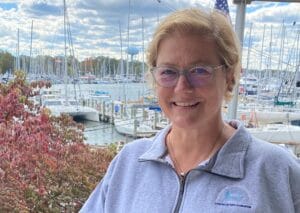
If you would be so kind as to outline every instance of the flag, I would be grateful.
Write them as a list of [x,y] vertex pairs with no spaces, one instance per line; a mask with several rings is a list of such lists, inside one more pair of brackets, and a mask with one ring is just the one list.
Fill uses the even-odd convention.
[[229,15],[229,9],[227,0],[216,0],[214,8],[223,12],[224,14]]
[[221,11],[227,18],[230,23],[232,23],[231,20],[229,12],[229,8],[227,0],[216,0],[215,3],[214,8],[217,10]]

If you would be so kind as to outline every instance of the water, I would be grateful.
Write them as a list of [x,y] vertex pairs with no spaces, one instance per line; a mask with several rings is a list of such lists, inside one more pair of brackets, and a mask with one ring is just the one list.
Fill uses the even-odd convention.
[[[85,95],[89,93],[91,91],[103,91],[107,92],[111,95],[111,99],[114,100],[119,100],[123,101],[126,99],[127,101],[132,100],[138,100],[146,94],[152,93],[151,92],[151,91],[147,86],[145,83],[133,83],[123,84],[119,83],[121,84],[80,84],[80,91],[78,91],[78,86],[76,86],[76,92],[78,96],[80,92],[82,94],[80,95]],[[57,84],[52,86],[53,89],[60,89],[62,92],[65,89],[63,84]],[[70,84],[67,87],[71,97],[74,93],[74,85]]]
[[83,123],[85,127],[84,135],[86,138],[86,143],[93,145],[103,145],[118,142],[120,141],[129,142],[135,139],[118,133],[115,129],[113,125],[107,123],[99,122],[84,121]]
[[[124,101],[126,98],[126,101],[133,101],[141,99],[144,95],[149,93],[149,88],[147,88],[145,84],[141,83],[131,83],[127,84],[80,84],[80,91],[81,95],[89,94],[87,93],[92,90],[95,91],[103,91],[108,92],[111,96],[111,100],[119,100]],[[103,145],[112,143],[120,141],[129,142],[135,139],[128,136],[119,134],[115,129],[113,125],[106,123],[101,122],[81,121],[84,125],[85,129],[84,135],[86,138],[86,143],[94,145]],[[64,91],[65,85],[61,84],[57,84],[52,86],[53,89]],[[69,84],[71,85],[67,85],[70,96],[74,96],[74,85]],[[76,85],[76,93],[79,94],[78,87]]]

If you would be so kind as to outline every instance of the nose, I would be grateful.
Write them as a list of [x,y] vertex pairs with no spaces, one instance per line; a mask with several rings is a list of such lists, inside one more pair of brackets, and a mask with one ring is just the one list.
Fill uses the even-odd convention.
[[178,79],[177,84],[176,84],[174,89],[176,90],[174,91],[191,91],[193,87],[192,86],[185,75],[183,74],[181,74]]

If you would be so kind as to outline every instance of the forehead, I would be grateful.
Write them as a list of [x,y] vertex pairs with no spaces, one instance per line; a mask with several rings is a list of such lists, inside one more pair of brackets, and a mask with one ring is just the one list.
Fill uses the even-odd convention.
[[180,67],[184,67],[192,65],[197,63],[211,65],[219,64],[220,60],[218,58],[217,50],[215,40],[212,38],[207,36],[203,36],[196,34],[172,34],[161,41],[158,47],[157,66],[162,65],[170,65]]

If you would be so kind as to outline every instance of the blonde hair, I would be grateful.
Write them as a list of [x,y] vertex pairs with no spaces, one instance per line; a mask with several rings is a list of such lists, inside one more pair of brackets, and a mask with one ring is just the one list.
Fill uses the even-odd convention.
[[241,68],[240,63],[240,45],[232,26],[227,17],[221,12],[216,10],[206,11],[202,9],[185,9],[183,10],[177,11],[171,14],[162,21],[157,28],[149,45],[147,53],[147,62],[149,69],[156,66],[158,51],[159,46],[162,40],[172,36],[176,33],[185,34],[189,34],[193,33],[202,36],[211,38],[215,41],[219,58],[226,67],[227,85],[227,90],[224,97],[227,102],[231,99],[234,86],[239,80]]

